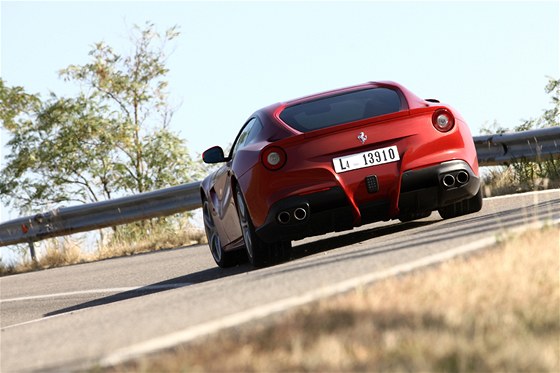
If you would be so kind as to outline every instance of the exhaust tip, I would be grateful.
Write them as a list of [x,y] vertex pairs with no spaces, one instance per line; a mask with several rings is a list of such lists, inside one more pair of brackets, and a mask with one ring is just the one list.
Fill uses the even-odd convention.
[[468,182],[470,177],[468,173],[465,171],[460,171],[457,175],[456,179],[459,184],[464,184]]
[[279,213],[278,212],[277,218],[278,222],[282,224],[286,224],[290,222],[291,217],[288,211],[283,211]]
[[295,209],[293,214],[295,219],[299,221],[300,221],[304,220],[307,216],[307,212],[304,208],[300,207]]
[[454,176],[450,174],[446,174],[443,178],[442,181],[443,185],[448,188],[453,187],[455,184],[455,178]]

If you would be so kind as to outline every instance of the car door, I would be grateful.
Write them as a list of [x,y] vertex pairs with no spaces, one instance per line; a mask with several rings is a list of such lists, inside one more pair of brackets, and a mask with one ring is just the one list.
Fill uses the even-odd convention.
[[214,187],[218,198],[217,211],[221,222],[223,235],[222,240],[227,237],[227,242],[222,242],[225,246],[240,239],[242,236],[239,220],[235,203],[234,192],[232,186],[232,181],[234,174],[232,167],[233,161],[238,151],[248,144],[254,132],[257,119],[252,117],[241,129],[233,145],[231,152],[225,165],[216,174],[216,178],[214,182]]

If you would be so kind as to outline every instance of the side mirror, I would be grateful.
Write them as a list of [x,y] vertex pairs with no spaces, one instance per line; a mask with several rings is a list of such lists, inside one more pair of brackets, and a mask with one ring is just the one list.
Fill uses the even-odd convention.
[[222,148],[218,146],[215,146],[208,149],[203,153],[202,157],[204,162],[208,164],[220,163],[226,161],[226,158],[224,157],[224,153]]

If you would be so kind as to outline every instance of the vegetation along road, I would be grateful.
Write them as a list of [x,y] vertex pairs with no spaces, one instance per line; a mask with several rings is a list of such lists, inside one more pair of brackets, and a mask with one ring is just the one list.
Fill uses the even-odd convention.
[[5,277],[0,279],[1,295],[1,371],[65,371],[121,362],[129,358],[178,344],[225,328],[253,322],[264,317],[388,276],[403,272],[487,246],[514,229],[531,224],[557,224],[560,220],[560,189],[487,199],[481,213],[444,221],[436,214],[421,220],[404,224],[389,222],[369,225],[350,231],[295,242],[292,261],[272,267],[254,270],[247,265],[226,270],[216,267],[206,246],[195,246]]

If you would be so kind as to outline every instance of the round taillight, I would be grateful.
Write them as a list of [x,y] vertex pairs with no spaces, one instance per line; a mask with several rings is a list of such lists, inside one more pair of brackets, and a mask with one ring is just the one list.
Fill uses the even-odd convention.
[[445,109],[436,110],[432,116],[432,123],[435,129],[441,132],[448,132],[453,128],[454,124],[454,118],[451,112]]
[[271,166],[276,167],[281,161],[281,157],[279,153],[275,152],[270,152],[267,157],[267,163]]
[[286,155],[283,149],[276,147],[271,147],[264,150],[262,154],[262,161],[265,167],[270,170],[277,170],[284,166],[286,162]]

